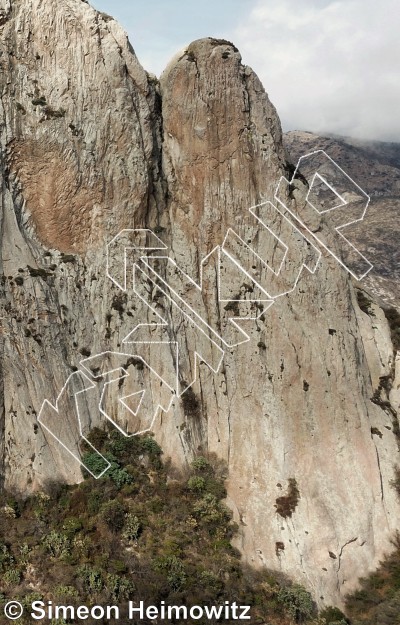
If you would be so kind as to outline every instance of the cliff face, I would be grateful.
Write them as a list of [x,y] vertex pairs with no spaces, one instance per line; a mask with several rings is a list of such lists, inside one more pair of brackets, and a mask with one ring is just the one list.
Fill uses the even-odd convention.
[[[196,454],[215,454],[228,465],[228,501],[241,528],[240,548],[249,564],[283,570],[307,586],[319,602],[336,603],[382,556],[396,527],[399,506],[391,482],[398,457],[395,408],[386,406],[381,377],[393,378],[394,357],[388,324],[378,307],[373,318],[359,308],[350,277],[331,255],[324,252],[316,270],[318,253],[270,207],[260,206],[259,217],[292,245],[288,256],[248,208],[273,198],[278,179],[286,173],[279,119],[255,73],[242,65],[239,52],[228,42],[209,39],[195,42],[168,66],[159,83],[142,70],[120,26],[79,0],[2,0],[0,4],[1,174],[1,361],[2,474],[6,487],[25,491],[45,486],[51,480],[79,481],[81,467],[37,421],[44,399],[54,402],[68,380],[57,410],[48,407],[43,419],[66,445],[79,451],[78,406],[83,432],[104,421],[105,414],[131,433],[151,425],[125,410],[118,399],[138,391],[137,381],[148,389],[147,404],[173,405],[155,419],[152,430],[177,472]],[[300,256],[311,271],[303,270],[296,289],[270,303],[257,285],[264,280],[273,290],[277,285],[263,266],[258,280],[250,278],[260,256],[276,269],[282,262],[293,286],[296,269],[293,254]],[[129,264],[153,243],[195,282],[203,279],[201,292],[187,279],[181,280],[174,264],[158,260],[158,279],[151,280],[155,263],[142,264],[133,291]],[[202,311],[203,328],[200,332],[192,314],[174,309],[160,276],[194,309]],[[303,207],[307,190],[301,179],[283,195],[286,205]],[[106,255],[107,246],[123,229],[152,229],[156,235],[140,242],[125,232]],[[251,340],[244,343],[229,316],[258,317],[244,326]],[[168,327],[145,326],[124,342],[138,324],[153,323],[159,313],[167,319]],[[217,253],[230,228],[243,235],[252,253],[231,237]],[[312,227],[334,241],[322,217]],[[123,382],[112,374],[123,365],[129,375]],[[233,261],[251,265],[245,275]],[[177,367],[177,394],[170,393]],[[209,257],[200,276],[200,263],[208,253]],[[125,258],[128,280],[123,291]],[[192,390],[178,396],[195,379]]]
[[157,159],[155,138],[159,122],[156,116],[156,93],[130,49],[125,35],[115,21],[99,14],[83,2],[8,3],[4,6],[1,42],[2,188],[2,259],[3,287],[8,292],[3,302],[3,365],[9,378],[4,394],[5,408],[5,482],[23,489],[32,479],[32,488],[51,476],[79,480],[79,467],[64,459],[54,464],[53,457],[59,455],[59,444],[48,449],[35,421],[43,393],[55,399],[80,359],[91,350],[101,352],[111,334],[118,341],[112,313],[121,321],[112,302],[117,293],[105,274],[105,245],[119,230],[139,222],[143,225],[156,211]]

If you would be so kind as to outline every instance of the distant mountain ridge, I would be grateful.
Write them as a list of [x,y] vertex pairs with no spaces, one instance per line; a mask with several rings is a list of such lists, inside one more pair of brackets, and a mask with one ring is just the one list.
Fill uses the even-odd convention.
[[347,228],[346,234],[354,245],[364,253],[375,267],[363,283],[367,288],[385,304],[400,307],[400,252],[399,248],[400,228],[400,143],[369,141],[365,141],[333,135],[320,135],[303,131],[291,131],[284,134],[284,144],[289,156],[289,160],[295,164],[301,156],[313,150],[322,149],[372,198],[364,221]]

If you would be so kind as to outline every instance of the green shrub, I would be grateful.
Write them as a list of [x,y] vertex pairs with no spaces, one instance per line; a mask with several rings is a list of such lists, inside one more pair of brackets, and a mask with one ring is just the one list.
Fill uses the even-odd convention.
[[214,477],[211,475],[205,478],[205,491],[215,496],[219,500],[220,500],[226,497],[226,490],[224,484],[221,480]]
[[122,433],[117,430],[111,432],[108,440],[105,441],[105,447],[107,447],[108,451],[115,455],[117,458],[121,458],[125,452],[129,451],[133,451],[136,445],[136,441],[132,438],[124,436]]
[[5,586],[8,587],[13,587],[18,586],[21,581],[22,577],[22,574],[20,570],[16,568],[10,568],[2,575],[2,579]]
[[99,511],[103,502],[104,502],[103,493],[98,490],[93,490],[89,495],[87,502],[87,506],[89,514],[97,514]]
[[[94,452],[88,452],[82,455],[82,462],[93,475],[97,477],[106,469],[108,465],[106,461],[98,454]],[[88,478],[88,472],[82,467],[82,472],[84,477]]]
[[111,462],[111,466],[106,475],[110,479],[115,483],[118,489],[121,489],[124,485],[128,485],[133,482],[133,478],[125,469],[120,467],[120,465],[116,462]]
[[6,507],[8,509],[10,509],[10,513],[12,510],[12,518],[17,518],[20,516],[21,512],[21,503],[17,501],[14,497],[9,497],[7,498]]
[[59,585],[54,590],[54,595],[58,600],[71,602],[79,599],[79,594],[75,588],[71,586]]
[[109,569],[110,567],[112,573],[116,573],[118,574],[127,572],[128,568],[124,560],[117,559],[112,559],[110,560],[109,561]]
[[202,473],[208,473],[212,470],[210,465],[206,458],[205,458],[201,456],[195,458],[192,463],[192,467],[194,471]]
[[188,481],[188,488],[193,491],[198,492],[203,492],[205,489],[206,485],[206,481],[204,477],[198,476],[192,476]]
[[83,527],[82,521],[79,519],[70,517],[70,518],[65,519],[65,520],[62,527],[66,535],[69,539],[72,539],[76,533],[78,533]]
[[225,523],[229,521],[231,517],[230,511],[222,504],[218,500],[215,496],[210,493],[206,493],[202,499],[195,503],[193,507],[194,516],[208,524],[214,524]]
[[217,592],[221,592],[223,588],[222,580],[217,577],[212,571],[202,571],[200,575],[200,582],[202,586],[210,588],[213,593]]
[[24,543],[19,547],[20,558],[19,558],[21,563],[25,564],[27,563],[29,554],[31,553],[31,549],[28,544]]
[[53,557],[58,558],[63,558],[67,557],[70,553],[71,549],[71,545],[70,540],[66,534],[53,530],[44,538],[44,545],[47,550]]
[[43,596],[41,593],[37,592],[32,592],[19,599],[25,610],[28,611],[31,607],[32,603],[35,601],[41,601],[43,600]]
[[180,559],[175,556],[164,556],[156,559],[155,558],[154,565],[155,570],[165,573],[170,586],[173,591],[180,591],[184,586],[187,578],[183,563]]
[[131,596],[135,589],[134,584],[129,580],[127,578],[112,574],[108,574],[106,578],[105,586],[108,591],[113,602],[117,602],[128,599]]
[[146,436],[140,439],[141,443],[141,447],[144,452],[149,454],[151,456],[155,457],[159,457],[162,453],[162,451],[160,447],[157,442],[153,438],[149,436]]
[[81,560],[88,557],[90,552],[92,548],[92,544],[89,536],[79,534],[74,536],[72,542],[73,550],[75,555]]
[[117,500],[113,500],[103,505],[101,512],[101,517],[108,527],[112,532],[119,532],[123,528],[125,520],[125,510],[123,505]]
[[81,581],[84,588],[90,595],[94,595],[101,592],[104,586],[101,572],[99,570],[88,565],[84,565],[79,567],[77,573],[78,577]]
[[122,535],[126,540],[131,541],[136,541],[138,538],[142,529],[141,523],[136,515],[132,513],[128,513],[125,518],[125,520]]
[[[108,433],[103,429],[97,427],[93,427],[90,431],[88,435],[88,440],[95,449],[99,451],[102,451],[106,442],[108,439]],[[117,431],[115,432],[120,434]]]
[[301,623],[312,617],[315,613],[315,606],[311,594],[301,586],[296,584],[295,585],[281,588],[277,594],[277,600],[284,608],[290,616],[294,619],[296,623]]
[[15,560],[13,556],[10,552],[8,547],[4,544],[0,544],[0,570],[5,570],[14,564]]

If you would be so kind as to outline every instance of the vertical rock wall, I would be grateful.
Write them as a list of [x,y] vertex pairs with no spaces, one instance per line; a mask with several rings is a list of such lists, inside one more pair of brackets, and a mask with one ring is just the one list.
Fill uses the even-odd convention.
[[[286,173],[279,119],[256,75],[241,63],[240,54],[231,43],[209,39],[192,43],[165,71],[159,84],[142,70],[122,30],[113,20],[77,0],[2,1],[0,15],[1,212],[0,413],[2,433],[2,474],[6,487],[26,492],[53,479],[80,480],[80,466],[36,423],[43,399],[53,401],[83,358],[110,351],[134,354],[135,348],[122,343],[137,319],[152,319],[129,287],[125,294],[106,275],[106,246],[123,228],[152,228],[168,248],[168,254],[194,281],[200,280],[200,261],[222,243],[229,228],[245,228],[247,243],[262,257],[278,263],[281,251],[274,238],[265,238],[248,208],[273,197],[278,178]],[[171,410],[155,421],[154,433],[176,469],[183,469],[195,453],[214,453],[226,463],[228,472],[228,501],[240,526],[238,545],[248,563],[282,570],[306,585],[320,602],[339,602],[360,576],[377,565],[394,532],[399,508],[391,483],[398,451],[393,429],[394,413],[371,401],[382,370],[390,369],[392,356],[386,320],[376,318],[383,338],[377,341],[369,318],[359,310],[350,278],[334,259],[325,253],[314,275],[304,270],[295,291],[281,297],[257,320],[246,325],[250,341],[225,351],[223,363],[216,374],[198,361],[198,375],[188,400],[175,398]],[[225,313],[216,306],[218,267],[211,266],[200,300],[210,326],[221,324]],[[170,327],[170,346],[142,348],[156,370],[167,370],[174,360],[173,341],[184,346],[186,334]],[[194,351],[208,353],[210,338],[193,335],[188,343],[181,384],[196,376]],[[97,408],[99,398],[96,390],[84,401],[89,427],[100,421]],[[77,427],[67,402],[60,414],[59,425],[62,435]],[[227,277],[229,295],[250,288],[248,278]],[[306,188],[300,181],[286,201],[304,203]],[[278,503],[291,492],[293,507],[285,518]],[[119,409],[115,398],[106,398],[113,415]]]

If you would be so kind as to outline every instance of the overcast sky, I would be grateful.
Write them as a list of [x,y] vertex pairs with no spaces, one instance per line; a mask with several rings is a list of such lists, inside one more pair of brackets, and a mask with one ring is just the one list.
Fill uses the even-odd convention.
[[223,37],[232,41],[239,47],[244,61],[257,72],[279,113],[285,130],[298,129],[320,132],[331,132],[361,138],[400,141],[400,71],[399,0],[156,0],[91,0],[95,7],[116,17],[125,28],[140,61],[146,69],[159,75],[171,57],[180,49],[195,39],[207,36]]

